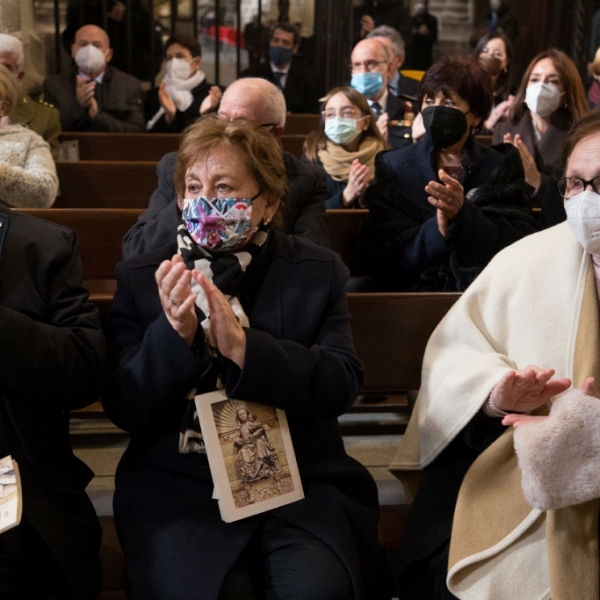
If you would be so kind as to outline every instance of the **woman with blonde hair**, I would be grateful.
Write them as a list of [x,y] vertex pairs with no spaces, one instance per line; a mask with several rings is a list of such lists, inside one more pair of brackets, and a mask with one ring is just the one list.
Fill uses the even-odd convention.
[[328,196],[326,208],[352,208],[362,206],[365,190],[374,179],[374,163],[377,153],[390,148],[378,129],[371,109],[365,97],[353,88],[348,86],[333,88],[322,101],[322,121],[319,128],[308,135],[304,147],[305,161],[320,164],[324,167],[327,176]]
[[571,126],[587,114],[588,108],[585,91],[575,64],[567,55],[556,49],[551,49],[537,55],[530,63],[522,79],[508,120],[497,125],[493,132],[493,144],[505,142],[514,144],[520,152],[531,199],[535,204],[539,204],[545,193],[550,177],[563,170],[562,149]]
[[19,96],[19,88],[16,80],[4,65],[0,65],[0,200],[13,207],[24,208],[46,208],[51,206],[55,200],[58,188],[58,181],[55,165],[48,145],[39,134],[22,125],[12,124],[9,115],[17,103]]

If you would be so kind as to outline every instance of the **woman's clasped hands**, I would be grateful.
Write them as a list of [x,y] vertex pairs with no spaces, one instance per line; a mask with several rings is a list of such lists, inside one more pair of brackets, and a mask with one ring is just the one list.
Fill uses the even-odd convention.
[[172,259],[163,261],[157,270],[155,275],[162,307],[169,322],[190,348],[193,344],[198,326],[198,319],[195,308],[196,295],[192,290],[192,280],[195,280],[205,293],[210,312],[210,327],[220,353],[242,368],[244,362],[246,346],[246,335],[227,300],[217,287],[198,271],[187,269],[180,255],[174,255]]
[[358,159],[354,159],[351,165],[347,184],[342,194],[343,194],[344,204],[348,206],[351,206],[357,203],[362,206],[362,202],[365,191],[370,184],[373,178],[371,176],[367,165],[362,164]]
[[442,169],[439,169],[438,175],[441,183],[432,181],[425,187],[425,191],[429,194],[428,199],[429,203],[437,209],[437,216],[438,228],[445,241],[449,238],[448,227],[450,221],[455,218],[464,205],[464,190],[459,181],[449,175]]

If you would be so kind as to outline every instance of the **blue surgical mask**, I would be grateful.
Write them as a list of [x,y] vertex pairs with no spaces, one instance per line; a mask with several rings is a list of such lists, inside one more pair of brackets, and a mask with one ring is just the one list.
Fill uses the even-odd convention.
[[247,240],[256,232],[257,228],[252,226],[252,201],[258,197],[262,192],[259,191],[253,198],[216,198],[200,197],[184,200],[182,218],[188,231],[193,239],[198,245],[211,250],[219,250],[230,249],[237,246]]
[[359,73],[352,75],[351,84],[352,87],[367,98],[371,99],[380,92],[383,85],[383,77],[381,73],[377,71]]
[[280,46],[269,46],[269,57],[272,63],[279,67],[284,65],[292,59],[294,54],[292,49],[285,48]]
[[345,145],[351,143],[360,133],[357,129],[357,120],[350,118],[344,118],[338,116],[325,121],[325,135],[333,142],[340,145]]

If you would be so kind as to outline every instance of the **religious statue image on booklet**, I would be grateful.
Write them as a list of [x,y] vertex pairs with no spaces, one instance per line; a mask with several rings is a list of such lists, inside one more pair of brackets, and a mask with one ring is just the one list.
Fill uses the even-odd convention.
[[227,398],[223,390],[196,396],[195,400],[215,489],[213,497],[218,500],[222,518],[226,522],[231,522],[270,510],[301,499],[304,495],[285,412],[270,406]]
[[0,534],[9,529],[16,526],[20,523],[22,511],[22,503],[21,488],[18,467],[16,461],[14,461],[10,455],[0,459]]

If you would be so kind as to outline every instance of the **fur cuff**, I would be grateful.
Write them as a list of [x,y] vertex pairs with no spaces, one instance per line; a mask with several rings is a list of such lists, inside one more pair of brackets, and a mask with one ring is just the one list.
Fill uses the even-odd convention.
[[584,395],[580,389],[572,389],[562,394],[555,400],[549,417],[541,422],[522,425],[514,431],[514,445],[522,475],[522,487],[526,498],[531,505],[542,510],[550,510],[578,504],[600,497],[600,399]]

